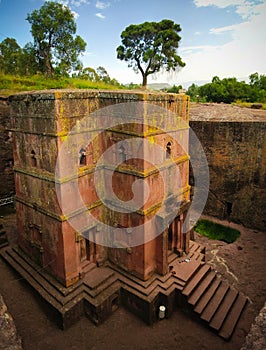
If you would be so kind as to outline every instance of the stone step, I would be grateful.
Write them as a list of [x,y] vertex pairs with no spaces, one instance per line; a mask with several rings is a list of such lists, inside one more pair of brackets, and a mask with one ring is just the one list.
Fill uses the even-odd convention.
[[205,308],[200,317],[203,320],[209,323],[214,315],[216,311],[222,302],[225,296],[228,291],[229,287],[226,283],[222,282],[219,286],[211,299],[208,304]]
[[210,269],[211,269],[210,265],[206,264],[205,264],[200,267],[200,269],[194,275],[183,290],[182,294],[186,296],[189,296],[198,285],[205,276]]
[[96,264],[88,261],[86,264],[85,263],[83,267],[82,265],[82,273],[85,275],[97,267]]
[[193,253],[196,252],[201,253],[205,253],[205,246],[203,246],[194,241],[190,241],[190,244],[189,253]]
[[200,299],[197,304],[194,310],[196,313],[201,314],[214,294],[219,286],[221,282],[221,279],[216,277],[215,278],[208,289]]
[[205,262],[205,254],[199,252],[195,252],[192,257],[192,259],[199,260],[197,261]]
[[189,248],[189,252],[192,252],[196,250],[199,246],[199,245],[196,241],[192,241],[190,240]]
[[177,259],[177,255],[175,253],[171,252],[168,254],[168,264],[171,265],[173,261],[175,261]]
[[107,267],[100,267],[95,269],[94,269],[87,273],[83,280],[83,282],[88,288],[93,289],[99,288],[102,284],[104,284],[116,273],[109,268]]
[[[19,263],[29,272],[33,271],[33,277],[37,276],[38,279],[42,279],[47,282],[50,286],[51,284],[55,290],[64,296],[65,296],[70,293],[75,289],[79,287],[80,283],[77,283],[72,286],[68,287],[63,286],[63,285],[49,274],[43,268],[38,265],[30,258],[20,249],[16,247],[9,249],[7,249],[7,253],[15,260],[20,258]],[[38,271],[37,275],[36,275],[35,271]],[[43,282],[40,283],[43,284]]]
[[234,330],[244,308],[247,302],[247,299],[243,294],[239,293],[235,302],[231,308],[226,318],[226,319],[221,328],[219,334],[223,339],[229,340]]
[[185,282],[186,285],[190,279],[194,276],[201,267],[201,261],[200,261],[193,259],[188,259],[188,262],[186,262],[187,258],[183,258],[183,259],[178,261],[177,264],[175,261],[174,265],[174,269],[176,272],[176,274],[181,281]]
[[211,284],[215,277],[216,276],[214,272],[213,271],[209,271],[205,276],[203,279],[195,289],[191,295],[188,300],[189,304],[194,305],[195,305],[204,294],[205,292]]
[[82,292],[79,284],[74,288],[68,288],[68,293],[62,293],[66,288],[62,286],[62,290],[57,288],[58,282],[54,280],[55,284],[49,283],[48,279],[44,278],[39,266],[37,271],[32,265],[28,264],[26,260],[24,260],[22,255],[18,254],[16,250],[10,249],[9,248],[1,252],[2,257],[32,286],[44,299],[54,306],[58,310],[63,307],[68,303],[73,303],[73,301],[77,300]]
[[86,295],[91,298],[92,304],[97,303],[95,304],[99,303],[99,300],[103,298],[105,299],[110,295],[110,291],[114,290],[119,291],[121,287],[121,285],[120,281],[118,281],[116,276],[113,276],[107,280],[106,283],[101,284],[101,286],[95,289],[91,289],[84,283],[83,291],[87,294]]
[[46,288],[40,288],[40,286],[38,282],[33,278],[31,276],[25,269],[10,256],[7,254],[1,254],[2,256],[15,270],[17,272],[37,291],[40,295],[58,310],[62,310],[62,305],[55,299],[51,298],[49,293],[44,289]]
[[222,325],[226,318],[239,293],[235,290],[231,288],[230,288],[225,297],[223,301],[213,317],[210,323],[210,327],[218,331],[222,326]]

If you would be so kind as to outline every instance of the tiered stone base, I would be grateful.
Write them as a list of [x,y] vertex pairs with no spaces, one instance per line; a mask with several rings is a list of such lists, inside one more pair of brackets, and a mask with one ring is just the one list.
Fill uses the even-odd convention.
[[35,264],[17,247],[9,247],[1,250],[2,257],[51,305],[55,312],[55,318],[60,328],[67,328],[77,320],[81,315],[85,314],[96,324],[100,324],[106,319],[121,305],[125,307],[149,324],[156,322],[159,318],[159,306],[164,305],[166,309],[165,317],[170,317],[173,311],[178,307],[190,311],[213,330],[225,339],[230,339],[240,316],[247,302],[247,298],[230,287],[226,283],[216,276],[210,265],[204,262],[204,248],[195,242],[191,241],[189,254],[180,259],[174,253],[168,257],[173,270],[164,276],[155,275],[147,281],[142,281],[109,263],[97,268],[95,264],[89,264],[83,278],[73,286],[65,288],[45,271]]

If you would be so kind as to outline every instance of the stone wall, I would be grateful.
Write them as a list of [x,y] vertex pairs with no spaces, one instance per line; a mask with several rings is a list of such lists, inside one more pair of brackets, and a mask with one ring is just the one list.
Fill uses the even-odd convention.
[[266,141],[265,132],[266,126],[265,117],[258,118],[250,116],[250,112],[242,109],[230,108],[222,106],[215,106],[216,109],[210,112],[213,106],[207,106],[207,109],[203,108],[200,113],[198,109],[191,109],[191,118],[190,125],[202,144],[208,160],[210,176],[210,183],[209,194],[204,213],[209,215],[218,217],[222,219],[228,219],[242,224],[245,226],[265,230],[266,226],[265,215],[266,191],[265,186],[266,180],[265,176],[266,170]]
[[0,296],[0,349],[7,350],[20,350],[22,349],[21,344],[21,340],[17,333],[17,332],[12,316],[8,312],[7,307],[1,295]]
[[12,145],[13,141],[12,138],[12,134],[9,130],[10,126],[9,106],[8,105],[7,98],[0,97],[0,160],[1,158],[0,167],[0,199],[6,197],[13,195],[15,190],[14,187],[13,158],[13,154]]

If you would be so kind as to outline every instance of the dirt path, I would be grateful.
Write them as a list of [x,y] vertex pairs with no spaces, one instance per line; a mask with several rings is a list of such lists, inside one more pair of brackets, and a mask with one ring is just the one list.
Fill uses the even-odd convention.
[[[216,269],[220,273],[241,291],[249,297],[251,304],[245,313],[236,332],[230,342],[226,342],[201,325],[192,320],[185,314],[177,310],[170,319],[163,320],[149,327],[133,315],[121,308],[114,313],[103,325],[97,327],[84,317],[76,324],[66,331],[62,331],[56,327],[52,319],[52,315],[47,307],[36,294],[4,261],[0,259],[0,274],[1,278],[0,291],[4,298],[10,312],[13,316],[25,350],[91,350],[154,349],[168,349],[189,350],[193,349],[206,350],[235,350],[240,349],[246,335],[252,322],[265,302],[266,277],[265,270],[266,234],[241,227],[234,224],[229,225],[240,229],[242,235],[235,243],[227,244],[217,241],[213,241],[195,234],[195,239],[207,246],[207,259]],[[15,219],[13,214],[5,218],[5,223],[11,237],[15,240]]]

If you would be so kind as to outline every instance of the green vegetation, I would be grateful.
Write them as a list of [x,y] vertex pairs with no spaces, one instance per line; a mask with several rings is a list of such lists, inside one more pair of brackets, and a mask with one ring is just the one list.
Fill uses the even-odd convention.
[[[78,57],[85,52],[86,44],[80,36],[76,35],[76,25],[73,13],[67,6],[57,1],[45,1],[40,8],[27,15],[27,19],[31,26],[33,42],[27,43],[22,49],[14,38],[7,38],[0,42],[0,89],[2,95],[24,91],[61,88],[94,89],[121,89],[125,87],[116,80],[111,78],[104,67],[100,66],[98,68],[84,67]],[[116,50],[118,59],[126,61],[129,67],[142,74],[142,86],[146,88],[148,76],[161,70],[174,71],[186,65],[177,53],[181,38],[179,34],[181,30],[180,26],[167,18],[159,22],[146,22],[141,24],[128,26],[121,34],[121,44]],[[217,76],[213,77],[212,82],[201,86],[193,84],[188,88],[187,93],[191,97],[191,101],[202,102],[234,103],[240,105],[266,109],[266,75],[252,73],[248,84],[243,81],[239,82],[236,78],[229,78],[221,79]],[[166,91],[178,93],[182,86],[175,85]],[[128,89],[139,89],[140,85],[130,83]],[[256,107],[251,105],[257,103]]]
[[47,0],[39,10],[35,10],[30,14],[26,18],[31,25],[31,32],[34,39],[33,47],[40,71],[50,76],[51,76],[58,72],[63,75],[67,74],[72,70],[77,68],[80,63],[77,57],[84,52],[86,47],[86,44],[80,36],[75,36],[76,30],[76,26],[73,12],[66,6],[60,3]]
[[81,89],[106,89],[111,90],[118,89],[122,89],[126,88],[122,85],[113,85],[100,81],[95,82],[78,78],[58,77],[52,77],[48,78],[42,75],[37,75],[25,77],[11,75],[1,74],[0,72],[0,94],[3,95],[10,95],[10,94],[22,91],[42,90],[49,89],[57,89],[61,88],[64,89],[68,88]]
[[177,85],[179,86],[174,85],[169,89],[167,89],[167,92],[172,93],[180,93],[178,92],[182,89],[182,85]]
[[230,227],[215,223],[208,220],[202,219],[200,219],[195,227],[195,231],[211,239],[219,240],[223,241],[227,243],[231,243],[235,241],[240,235],[239,231]]
[[74,19],[74,15],[68,7],[55,1],[46,1],[40,9],[28,14],[27,19],[31,25],[31,31],[34,41],[26,44],[24,48],[20,48],[15,38],[7,38],[0,43],[0,76],[1,80],[0,84],[1,94],[7,94],[20,91],[38,90],[54,88],[77,88],[100,89],[110,89],[125,88],[115,79],[111,79],[105,68],[101,66],[95,69],[88,67],[83,68],[82,64],[78,57],[85,51],[86,44],[81,37],[75,36],[76,30],[76,25]]
[[141,24],[128,26],[121,34],[121,40],[122,44],[116,50],[118,59],[128,62],[128,67],[132,67],[134,71],[141,72],[143,78],[142,83],[143,88],[147,86],[147,79],[148,75],[158,72],[162,69],[169,71],[173,70],[174,71],[179,67],[184,67],[185,63],[181,61],[181,57],[177,55],[176,51],[179,45],[181,38],[178,33],[181,31],[180,25],[170,20],[165,19],[160,22],[146,22]]
[[260,75],[256,72],[249,76],[249,85],[243,81],[238,82],[236,78],[227,78],[221,79],[217,76],[213,77],[212,82],[204,85],[200,86],[193,84],[188,88],[187,94],[190,95],[192,101],[226,103],[231,103],[239,101],[246,102],[251,104],[255,102],[266,103],[266,75]]
[[[234,105],[247,108],[254,108],[253,105],[255,104],[252,102],[246,102],[239,100],[236,101],[231,104]],[[261,105],[260,109],[265,110],[266,110],[266,102],[264,103],[258,103]]]

